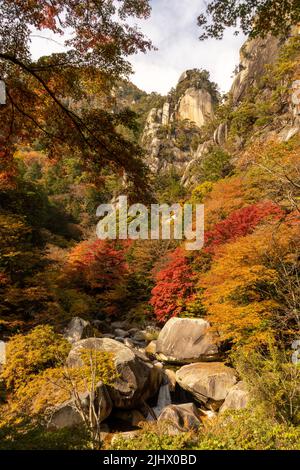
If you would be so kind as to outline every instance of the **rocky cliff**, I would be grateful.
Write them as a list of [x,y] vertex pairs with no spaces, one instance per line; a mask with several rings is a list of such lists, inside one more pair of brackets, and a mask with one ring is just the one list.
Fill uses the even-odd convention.
[[147,153],[146,159],[151,169],[156,172],[165,172],[173,168],[182,176],[182,185],[188,186],[199,181],[199,175],[195,174],[195,167],[199,168],[212,149],[218,148],[231,154],[232,158],[252,140],[260,140],[276,139],[286,142],[300,130],[300,106],[293,100],[292,79],[288,75],[289,61],[288,57],[294,41],[299,37],[299,30],[295,28],[291,37],[284,40],[280,40],[271,36],[247,40],[240,51],[240,63],[230,91],[222,105],[219,104],[218,95],[214,84],[210,82],[207,72],[196,69],[184,72],[180,78],[176,89],[171,91],[162,107],[152,109],[148,116],[142,138],[142,143]]
[[177,119],[182,120],[186,119],[193,122],[200,128],[210,119],[214,116],[214,109],[213,102],[211,94],[207,91],[202,89],[196,89],[193,87],[187,89],[183,96],[180,99],[178,104]]
[[142,138],[142,143],[147,152],[147,162],[153,171],[166,171],[174,166],[177,170],[183,170],[191,159],[193,159],[201,134],[200,129],[214,117],[214,110],[217,100],[217,96],[214,85],[209,80],[209,75],[202,71],[194,70],[184,72],[180,78],[176,89],[171,91],[165,102],[161,108],[154,108],[149,112]]

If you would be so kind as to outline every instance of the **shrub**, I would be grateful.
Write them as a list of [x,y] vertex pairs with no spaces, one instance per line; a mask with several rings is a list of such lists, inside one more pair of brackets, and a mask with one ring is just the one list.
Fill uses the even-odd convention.
[[192,191],[191,202],[198,203],[203,203],[203,202],[205,198],[211,191],[213,187],[213,183],[209,181],[205,181],[205,182],[199,185]]
[[11,410],[20,413],[28,413],[32,416],[43,415],[48,409],[72,399],[75,393],[81,393],[91,391],[96,384],[100,381],[108,385],[112,385],[117,377],[112,353],[83,350],[81,356],[83,363],[82,367],[71,368],[64,366],[53,368],[49,368],[34,377],[26,384],[20,386],[12,397],[11,402]]
[[115,442],[111,448],[113,450],[298,450],[300,447],[300,428],[284,424],[280,424],[271,418],[257,406],[249,410],[244,410],[227,412],[210,421],[206,421],[203,427],[196,433],[185,433],[174,436],[169,436],[167,430],[162,423],[148,424],[132,439],[122,439],[122,436]]
[[71,251],[65,271],[67,279],[70,285],[94,295],[98,303],[98,309],[104,312],[112,315],[117,313],[119,305],[126,295],[126,276],[128,273],[128,266],[125,257],[127,246],[125,242],[123,244],[110,241],[97,240],[95,241],[85,241],[80,243]]
[[240,350],[233,355],[235,366],[241,377],[245,381],[253,399],[262,406],[269,417],[275,419],[280,423],[300,425],[300,366],[291,362],[291,354],[286,353],[283,349],[278,349],[271,343],[266,351],[253,351],[249,352]]
[[239,209],[233,212],[224,220],[216,224],[212,230],[205,233],[205,242],[206,246],[205,250],[209,253],[214,253],[217,246],[246,235],[252,232],[254,229],[260,222],[269,218],[279,218],[283,216],[282,210],[275,204],[270,201],[266,201]]
[[111,447],[112,450],[182,450],[191,448],[192,437],[192,433],[181,434],[174,436],[170,436],[166,427],[160,423],[152,424],[146,423],[143,427],[142,431],[137,434],[133,439],[124,439],[121,437],[115,441]]
[[262,412],[259,407],[252,409],[225,413],[206,425],[206,427],[199,434],[198,444],[194,447],[198,450],[299,450],[300,446],[300,428],[289,425],[281,424],[270,418],[267,413]]
[[48,325],[42,325],[35,328],[26,335],[19,334],[15,336],[8,342],[7,351],[7,362],[4,368],[2,375],[8,390],[15,391],[20,387],[25,385],[36,376],[48,368],[52,368],[58,366],[67,356],[70,349],[70,345],[62,336],[55,333],[52,327]]

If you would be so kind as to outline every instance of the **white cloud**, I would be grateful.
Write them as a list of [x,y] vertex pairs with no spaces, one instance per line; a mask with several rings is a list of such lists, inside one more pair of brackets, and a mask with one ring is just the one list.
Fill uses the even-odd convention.
[[[151,0],[152,8],[152,16],[147,20],[143,20],[136,22],[146,36],[150,38],[158,50],[144,54],[140,53],[130,58],[135,73],[131,78],[136,85],[147,92],[155,91],[164,94],[177,84],[178,79],[183,71],[192,68],[206,68],[211,74],[212,80],[218,83],[222,92],[228,91],[232,82],[232,73],[239,60],[239,50],[245,39],[242,35],[235,37],[231,31],[227,31],[222,41],[208,40],[203,42],[199,41],[200,30],[197,26],[197,17],[204,8],[204,2],[197,0]],[[47,36],[49,40],[38,37],[33,37],[31,50],[34,58],[56,52],[60,52],[65,49],[54,40],[60,42],[62,38],[44,31],[42,36]]]
[[239,50],[245,39],[242,35],[235,37],[231,31],[226,31],[223,41],[209,40],[203,42],[199,41],[200,30],[197,25],[197,17],[204,8],[203,3],[198,0],[152,0],[152,14],[150,19],[138,23],[142,30],[153,42],[159,50],[144,54],[138,54],[130,60],[136,73],[131,77],[135,84],[148,92],[155,91],[165,94],[176,84],[181,73],[185,70],[192,68],[204,68],[210,71],[212,80],[218,83],[222,92],[228,91],[232,82],[232,73],[239,60]]

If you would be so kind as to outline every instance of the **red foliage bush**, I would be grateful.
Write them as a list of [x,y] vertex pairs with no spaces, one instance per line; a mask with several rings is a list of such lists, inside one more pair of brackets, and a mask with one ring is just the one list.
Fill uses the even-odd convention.
[[238,238],[251,233],[260,222],[271,216],[273,218],[281,218],[284,213],[275,203],[268,201],[241,208],[233,212],[224,220],[218,223],[214,226],[213,230],[206,232],[205,237],[205,251],[208,253],[214,254],[217,247],[227,242],[236,240]]
[[193,272],[188,262],[188,259],[181,248],[178,248],[169,255],[167,264],[155,276],[156,285],[152,290],[152,297],[149,303],[153,306],[156,317],[159,322],[164,322],[172,317],[177,316],[183,312],[185,303],[192,299],[194,282],[193,281]]
[[115,242],[99,240],[91,242],[85,241],[77,245],[72,251],[69,256],[68,272],[77,282],[81,282],[87,287],[91,289],[104,290],[111,289],[123,279],[128,270],[128,266],[125,259],[126,245],[118,246]]

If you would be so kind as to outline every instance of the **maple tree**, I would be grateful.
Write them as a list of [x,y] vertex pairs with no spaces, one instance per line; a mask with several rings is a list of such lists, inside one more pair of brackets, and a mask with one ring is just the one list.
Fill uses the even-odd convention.
[[[151,48],[151,44],[135,26],[129,26],[128,17],[147,18],[150,8],[147,0],[104,0],[77,2],[70,0],[51,0],[47,1],[33,0],[18,1],[0,0],[0,79],[6,83],[7,103],[0,107],[0,130],[1,182],[12,185],[13,174],[11,167],[11,157],[17,143],[31,143],[37,138],[41,140],[50,157],[61,155],[71,151],[80,155],[90,173],[96,175],[101,167],[109,164],[117,171],[126,171],[129,181],[133,181],[137,190],[144,195],[146,188],[146,168],[141,159],[142,151],[137,145],[123,137],[120,127],[134,127],[134,114],[128,110],[116,112],[112,103],[108,104],[108,93],[116,79],[127,76],[131,69],[126,57],[133,53]],[[66,48],[64,52],[33,61],[30,54],[30,42],[33,31],[41,35],[44,29],[57,35]]]
[[288,220],[275,226],[270,224],[257,228],[253,233],[239,238],[219,248],[218,256],[214,259],[210,270],[199,277],[199,287],[204,290],[201,297],[209,320],[219,331],[221,340],[230,340],[234,343],[245,344],[255,347],[261,343],[266,344],[271,338],[278,337],[283,338],[294,330],[297,321],[297,312],[299,308],[299,285],[297,271],[299,267],[299,255],[296,247],[299,242],[299,219]]
[[125,242],[119,245],[117,242],[111,241],[95,240],[97,241],[84,241],[76,245],[69,255],[67,264],[65,269],[67,277],[71,285],[75,285],[78,289],[83,289],[88,293],[96,296],[97,301],[99,301],[106,313],[113,314],[117,313],[117,304],[120,303],[126,294],[126,277],[129,268],[125,258],[126,251],[128,250],[128,243]]
[[252,36],[265,36],[268,32],[277,36],[283,36],[287,35],[295,24],[299,23],[300,17],[299,1],[295,0],[231,0],[210,0],[206,5],[206,12],[199,15],[198,19],[198,23],[202,30],[201,39],[213,38],[222,39],[226,28],[233,27],[236,29],[235,33],[238,34],[242,30],[244,34]]
[[246,235],[252,231],[261,221],[272,218],[280,219],[284,213],[277,205],[270,201],[266,201],[260,203],[247,206],[232,212],[226,219],[219,222],[215,225],[213,229],[205,233],[205,251],[209,253],[214,253],[219,245],[220,245]]
[[168,255],[165,266],[160,269],[155,275],[156,284],[152,291],[152,295],[150,303],[153,306],[156,317],[159,322],[165,322],[170,318],[179,315],[184,312],[186,302],[192,299],[194,285],[193,278],[193,272],[190,265],[187,256],[181,248],[178,248]]

